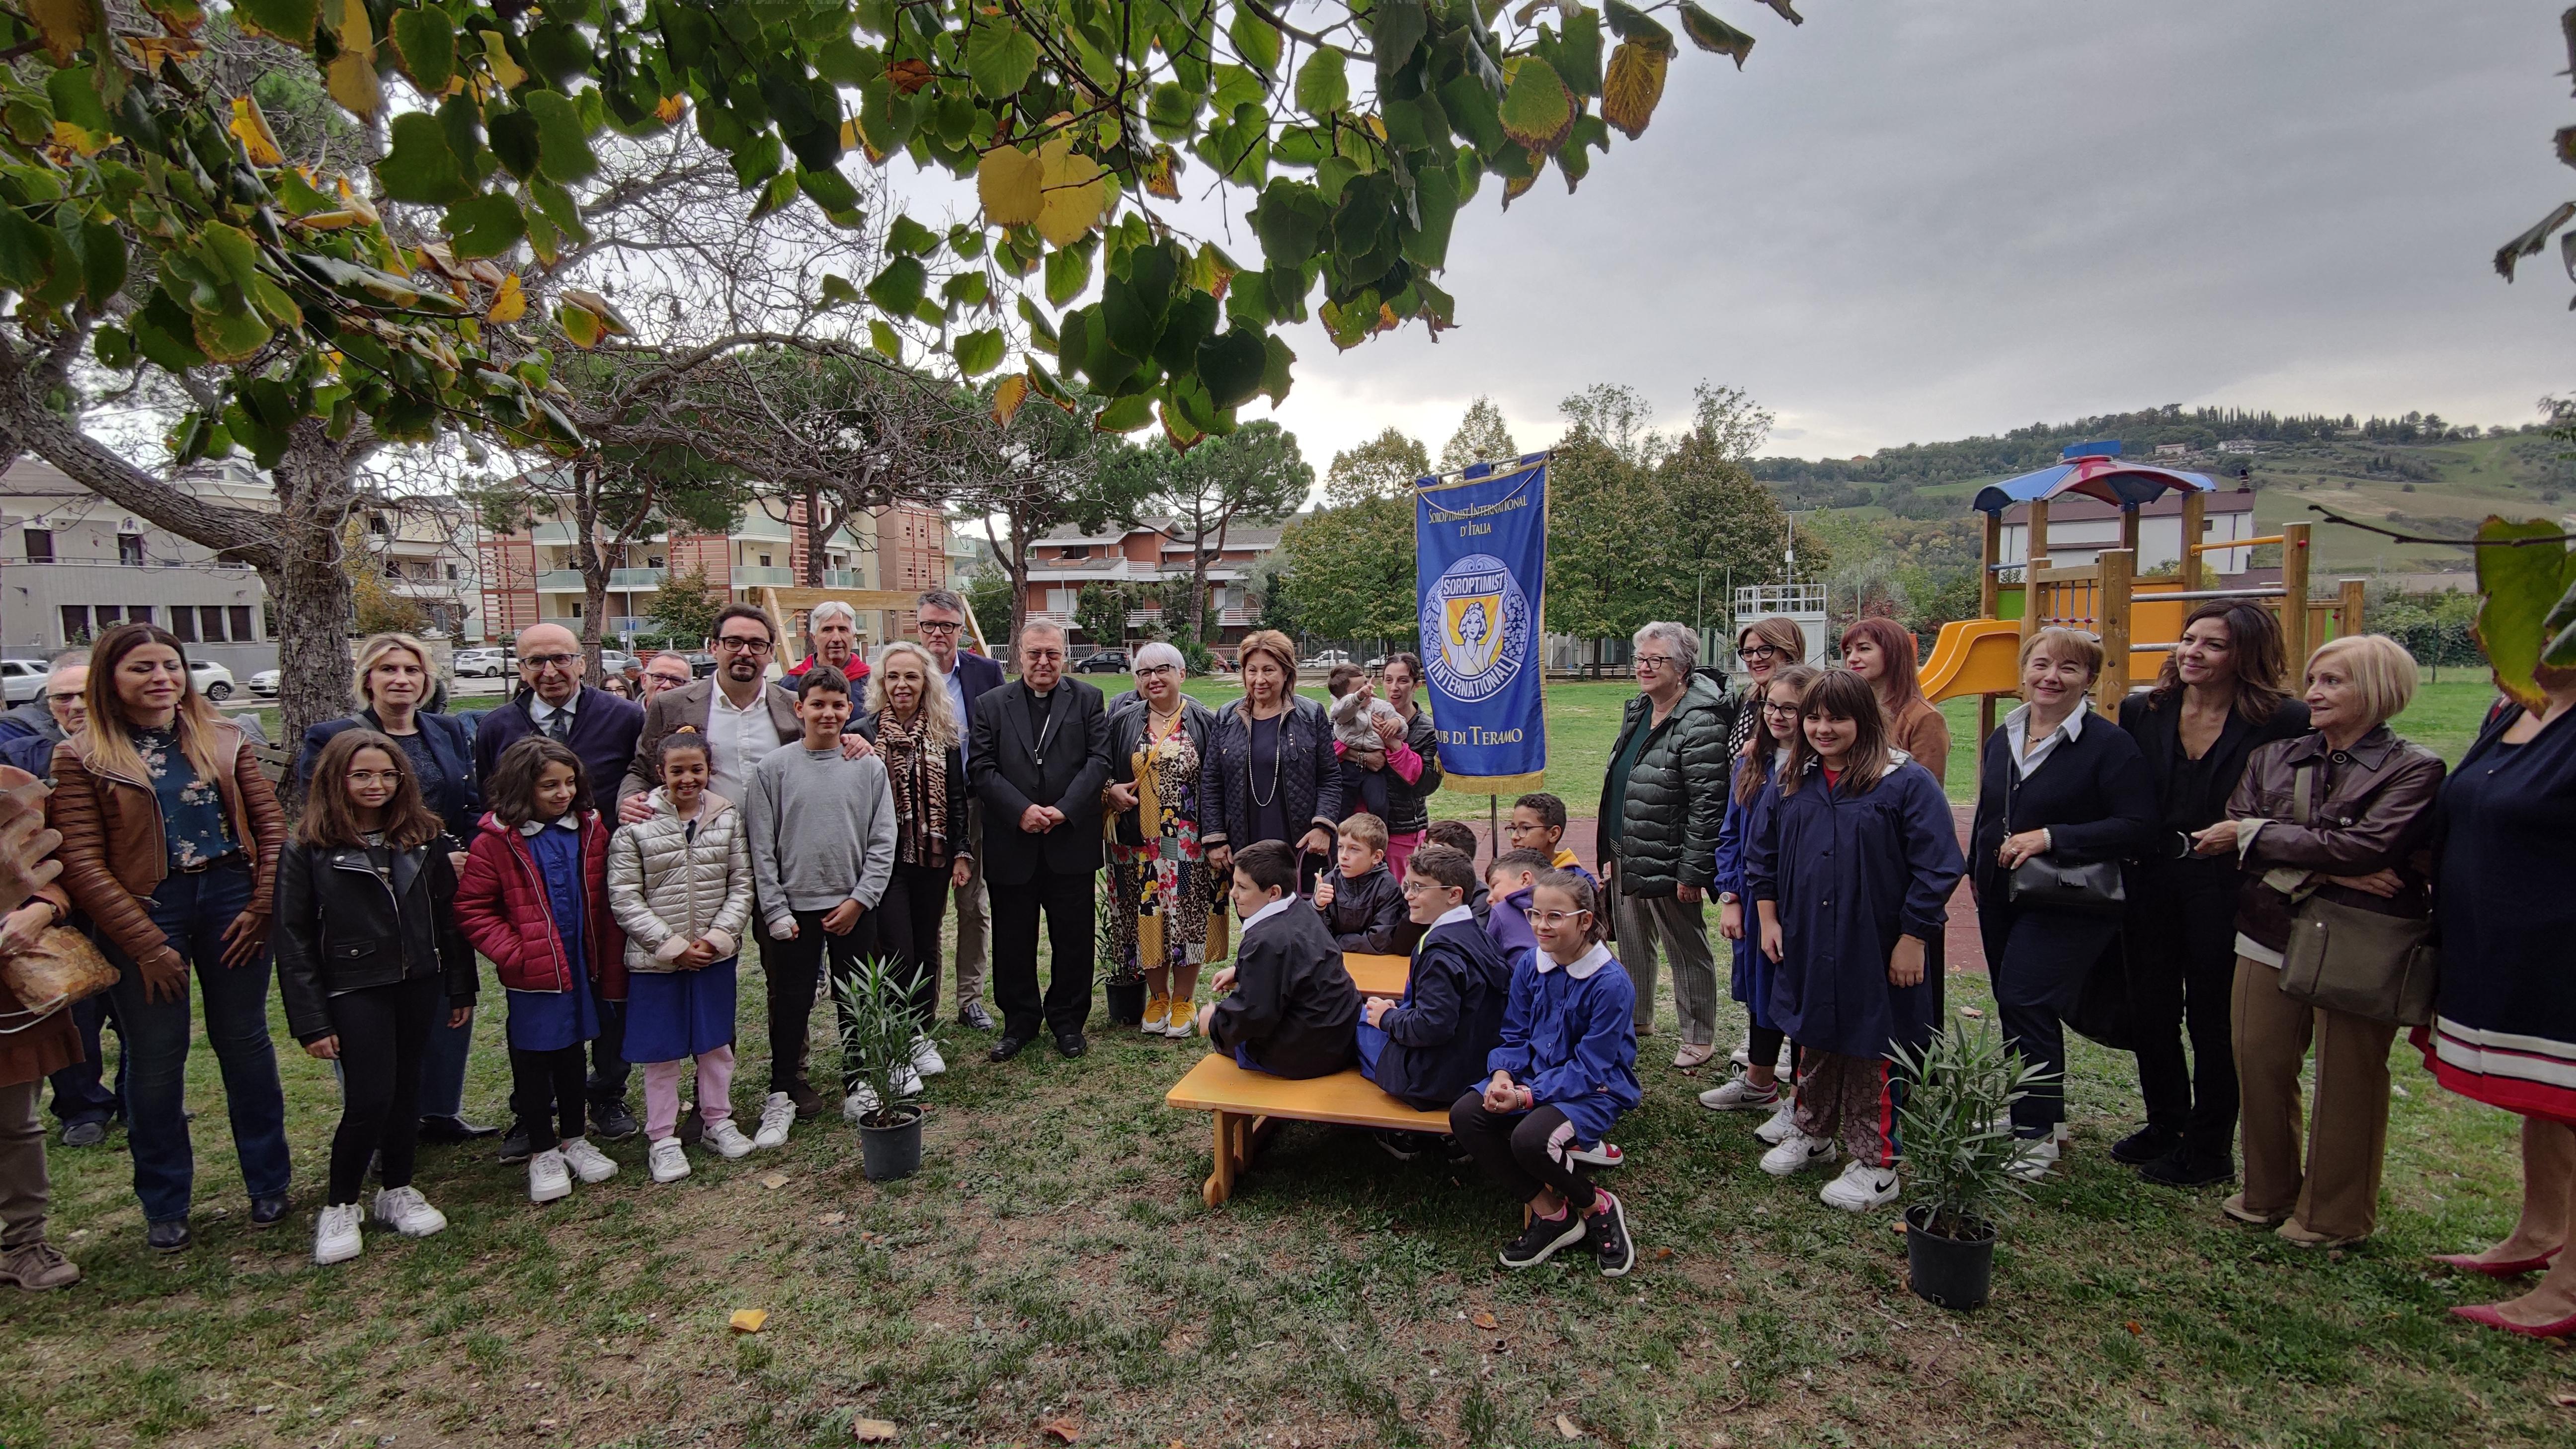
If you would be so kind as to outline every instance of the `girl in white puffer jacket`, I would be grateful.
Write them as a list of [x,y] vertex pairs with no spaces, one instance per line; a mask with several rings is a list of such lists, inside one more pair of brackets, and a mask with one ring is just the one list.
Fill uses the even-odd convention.
[[784,1142],[794,1104],[779,1112],[765,1109],[758,1137],[748,1139],[732,1121],[730,1104],[739,938],[752,911],[753,877],[744,820],[729,802],[707,790],[710,767],[705,737],[687,730],[668,735],[659,746],[651,816],[620,829],[611,842],[606,866],[609,907],[626,934],[625,962],[629,981],[625,1056],[643,1067],[650,1173],[655,1182],[674,1182],[691,1172],[678,1134],[680,1077],[693,1057],[703,1143],[729,1159]]

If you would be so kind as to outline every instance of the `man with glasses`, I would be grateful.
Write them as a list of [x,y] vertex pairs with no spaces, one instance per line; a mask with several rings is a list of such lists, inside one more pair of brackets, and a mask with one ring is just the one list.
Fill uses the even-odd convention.
[[[489,779],[500,754],[520,739],[540,733],[562,742],[581,759],[592,793],[604,812],[634,760],[645,714],[640,706],[582,682],[587,664],[576,636],[558,624],[538,624],[521,631],[516,640],[517,669],[525,689],[507,704],[484,715],[477,727],[474,745],[477,779]],[[601,1031],[592,1044],[592,1069],[586,1084],[595,1136],[612,1140],[634,1136],[641,1128],[623,1097],[630,1068],[623,1058],[625,1003],[600,996],[592,986]],[[529,1146],[524,1113],[502,1147],[501,1161],[524,1160]]]
[[649,707],[652,700],[669,689],[685,687],[694,682],[695,675],[685,657],[675,652],[666,650],[656,654],[650,662],[641,667],[639,702],[648,707],[648,729],[650,724]]
[[[50,778],[54,747],[80,728],[81,696],[87,678],[89,651],[71,650],[55,656],[41,693],[0,715],[0,763],[15,765],[40,778]],[[73,723],[65,724],[66,709],[76,717]]]
[[1699,638],[1677,623],[1652,622],[1634,635],[1635,674],[1642,692],[1626,706],[1600,800],[1597,853],[1605,886],[1610,893],[1619,960],[1636,986],[1633,1023],[1640,1037],[1651,1031],[1658,950],[1670,958],[1681,1042],[1673,1064],[1687,1070],[1713,1057],[1719,986],[1702,903],[1714,879],[1716,844],[1723,818],[1728,778],[1726,742],[1731,721],[1726,698],[1709,680],[1694,674]]
[[703,735],[709,744],[710,790],[740,808],[753,771],[772,749],[802,738],[792,693],[766,678],[775,650],[775,629],[764,609],[746,603],[727,604],[716,620],[713,649],[717,670],[705,679],[692,679],[686,662],[671,653],[658,654],[653,664],[671,669],[679,676],[677,686],[658,689],[647,708],[638,751],[618,786],[620,823],[634,823],[650,816],[649,792],[660,783],[654,765],[662,740],[674,730],[687,729]]
[[[1110,775],[1104,700],[1098,688],[1063,675],[1068,645],[1061,625],[1033,618],[1020,629],[1021,679],[983,692],[974,705],[966,770],[987,824],[979,852],[995,889],[994,995],[1004,1011],[1002,1034],[989,1056],[1007,1062],[1035,1039],[1041,1023],[1052,1031],[1058,1052],[1070,1060],[1088,1051],[1084,1030],[1090,1010],[1096,937],[1095,891],[1104,859],[1100,794]],[[1053,976],[1041,1007],[1036,956],[1040,912],[1047,918]]]
[[[920,594],[915,605],[916,629],[940,671],[961,733],[960,746],[971,774],[975,754],[971,728],[974,704],[984,693],[1005,683],[1001,664],[980,654],[960,651],[967,609],[962,597],[948,590],[934,589]],[[988,961],[989,915],[984,875],[983,814],[981,800],[970,795],[967,827],[972,869],[967,882],[954,891],[957,914],[955,976],[958,1024],[980,1030],[992,1030],[994,1024],[982,1001]]]
[[[50,782],[52,759],[58,742],[81,733],[86,724],[85,692],[89,653],[83,649],[57,655],[38,698],[0,718],[0,760]],[[61,1140],[68,1147],[98,1146],[105,1142],[108,1124],[121,1116],[121,1091],[106,1084],[103,1068],[102,1030],[108,1025],[107,997],[101,993],[75,1003],[65,1011],[80,1036],[81,1058],[50,1074],[53,1113],[62,1124]],[[45,733],[28,720],[30,709],[41,712]]]

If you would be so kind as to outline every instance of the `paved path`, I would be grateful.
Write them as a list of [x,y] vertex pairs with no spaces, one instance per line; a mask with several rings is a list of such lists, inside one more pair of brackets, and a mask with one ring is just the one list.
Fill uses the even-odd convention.
[[[1950,902],[1946,947],[1946,964],[1948,972],[1983,974],[1985,967],[1975,905],[1967,880],[1963,877]],[[1597,820],[1592,817],[1571,817],[1565,838],[1587,868],[1597,870],[1596,836]],[[1952,808],[1959,837],[1964,842],[1967,837],[1973,813],[1972,805],[1954,802]],[[1491,846],[1484,821],[1467,821],[1474,828],[1489,857]],[[1714,930],[1714,912],[1710,922]]]

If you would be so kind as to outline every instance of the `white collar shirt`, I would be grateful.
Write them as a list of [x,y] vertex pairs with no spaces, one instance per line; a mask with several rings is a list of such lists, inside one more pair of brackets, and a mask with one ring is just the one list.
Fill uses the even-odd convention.
[[2005,726],[2010,754],[2019,778],[2027,779],[2052,755],[2060,744],[2079,739],[2091,710],[2089,700],[2082,703],[2054,730],[2035,745],[2028,745],[2027,733],[2032,707],[2028,704],[2021,705],[2007,716]]
[[541,733],[550,733],[548,726],[553,717],[559,713],[565,717],[567,730],[576,715],[581,694],[579,688],[560,706],[551,704],[532,691],[529,696],[529,711],[531,719]]
[[1261,908],[1244,920],[1243,929],[1248,934],[1251,929],[1266,920],[1283,913],[1302,898],[1291,895],[1284,895]]
[[1595,942],[1584,955],[1569,963],[1559,963],[1543,948],[1534,953],[1536,970],[1543,975],[1563,968],[1571,980],[1586,981],[1613,958],[1606,945]]
[[747,707],[736,707],[718,684],[710,689],[708,729],[710,789],[738,807],[746,803],[748,783],[761,760],[781,743],[769,709],[765,683]]

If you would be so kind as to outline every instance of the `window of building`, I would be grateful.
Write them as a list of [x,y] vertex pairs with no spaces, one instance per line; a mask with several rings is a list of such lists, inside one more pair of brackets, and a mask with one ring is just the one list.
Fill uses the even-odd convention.
[[448,563],[445,567],[445,576],[447,580],[454,581],[459,578],[459,566],[453,563]]
[[174,638],[183,643],[196,643],[196,610],[190,606],[175,605],[171,607],[170,630]]
[[758,566],[764,568],[772,567],[772,555],[768,553],[760,553],[758,557]]
[[63,605],[60,612],[63,629],[64,642],[67,646],[85,644],[91,641],[91,623],[88,607],[81,605]]
[[149,624],[155,622],[152,605],[129,605],[125,607],[124,616],[125,622]]
[[144,540],[140,534],[122,533],[118,536],[119,558],[120,565],[139,566],[145,563]]
[[45,563],[54,561],[53,536],[51,530],[30,527],[23,531],[25,559],[29,562]]
[[225,609],[221,606],[199,606],[196,611],[199,616],[200,641],[208,643],[225,642],[227,636],[225,632]]
[[253,642],[256,637],[253,626],[250,607],[246,605],[231,605],[228,610],[231,630],[230,637],[236,642]]

